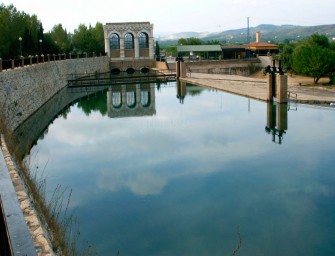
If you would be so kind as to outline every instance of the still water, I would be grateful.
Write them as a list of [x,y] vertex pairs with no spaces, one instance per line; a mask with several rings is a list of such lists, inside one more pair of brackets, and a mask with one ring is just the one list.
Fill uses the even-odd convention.
[[48,194],[59,184],[72,189],[70,208],[78,218],[80,233],[78,249],[92,248],[101,255],[335,255],[335,110],[288,104],[282,107],[213,90],[182,84],[171,83],[166,86],[149,85],[121,86],[95,93],[79,100],[65,109],[64,113],[55,119],[43,136],[32,149],[40,166],[45,166],[44,174],[47,178]]

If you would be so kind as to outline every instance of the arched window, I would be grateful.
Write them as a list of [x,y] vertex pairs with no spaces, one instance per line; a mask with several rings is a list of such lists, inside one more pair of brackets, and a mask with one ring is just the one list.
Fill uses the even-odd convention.
[[124,39],[125,50],[126,49],[133,49],[134,47],[134,36],[130,33],[126,33]]
[[141,105],[144,107],[148,107],[150,104],[150,96],[148,91],[141,91]]
[[148,35],[146,33],[142,32],[139,35],[139,48],[149,48],[149,42]]
[[127,103],[128,107],[132,107],[131,108],[135,106],[136,102],[135,97],[135,91],[128,91],[126,94],[127,99]]
[[110,49],[120,49],[120,44],[119,35],[115,33],[113,33],[110,38]]
[[122,103],[121,94],[120,92],[113,92],[112,95],[112,105],[116,108],[117,108],[121,107]]

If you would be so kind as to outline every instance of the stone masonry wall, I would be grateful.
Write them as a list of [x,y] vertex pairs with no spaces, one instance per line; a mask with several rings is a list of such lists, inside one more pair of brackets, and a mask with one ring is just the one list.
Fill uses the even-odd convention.
[[188,73],[190,71],[195,73],[218,74],[241,75],[250,75],[250,69],[262,65],[258,59],[250,59],[248,60],[244,59],[242,60],[232,60],[210,61],[204,61],[186,62],[186,68]]
[[67,85],[67,74],[81,73],[108,72],[109,70],[109,57],[92,57],[94,58],[88,58],[63,60],[52,62],[48,62],[7,71],[0,72],[0,108],[5,118],[9,128],[13,131],[25,120],[29,117],[49,100],[50,98]]

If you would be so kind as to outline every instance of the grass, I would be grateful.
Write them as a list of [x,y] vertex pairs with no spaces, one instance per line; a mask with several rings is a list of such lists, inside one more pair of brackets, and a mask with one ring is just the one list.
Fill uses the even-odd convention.
[[35,210],[43,226],[49,233],[49,237],[53,251],[58,255],[77,255],[76,248],[76,242],[78,239],[79,234],[74,215],[68,213],[68,208],[72,192],[67,189],[62,189],[59,184],[54,191],[50,201],[47,201],[45,192],[46,184],[46,179],[42,177],[37,178],[37,173],[38,165],[35,165],[36,170],[35,174],[32,174],[31,157],[28,158],[28,161],[24,161],[20,156],[17,146],[14,142],[12,134],[8,128],[3,113],[0,113],[0,134],[3,134],[9,151],[18,168],[18,172],[25,185],[29,196],[33,201]]

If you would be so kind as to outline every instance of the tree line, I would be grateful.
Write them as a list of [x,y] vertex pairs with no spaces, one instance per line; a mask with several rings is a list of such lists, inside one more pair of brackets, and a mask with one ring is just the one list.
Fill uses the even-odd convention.
[[97,54],[104,53],[104,35],[102,23],[97,22],[94,27],[90,25],[88,26],[81,24],[75,29],[73,34],[67,32],[60,23],[56,25],[48,32],[44,33],[43,25],[38,19],[36,15],[29,15],[22,11],[19,11],[12,5],[5,6],[4,4],[0,4],[0,58],[4,59],[14,59],[22,56],[48,54],[71,53],[81,53],[86,52],[90,53],[94,52]]

